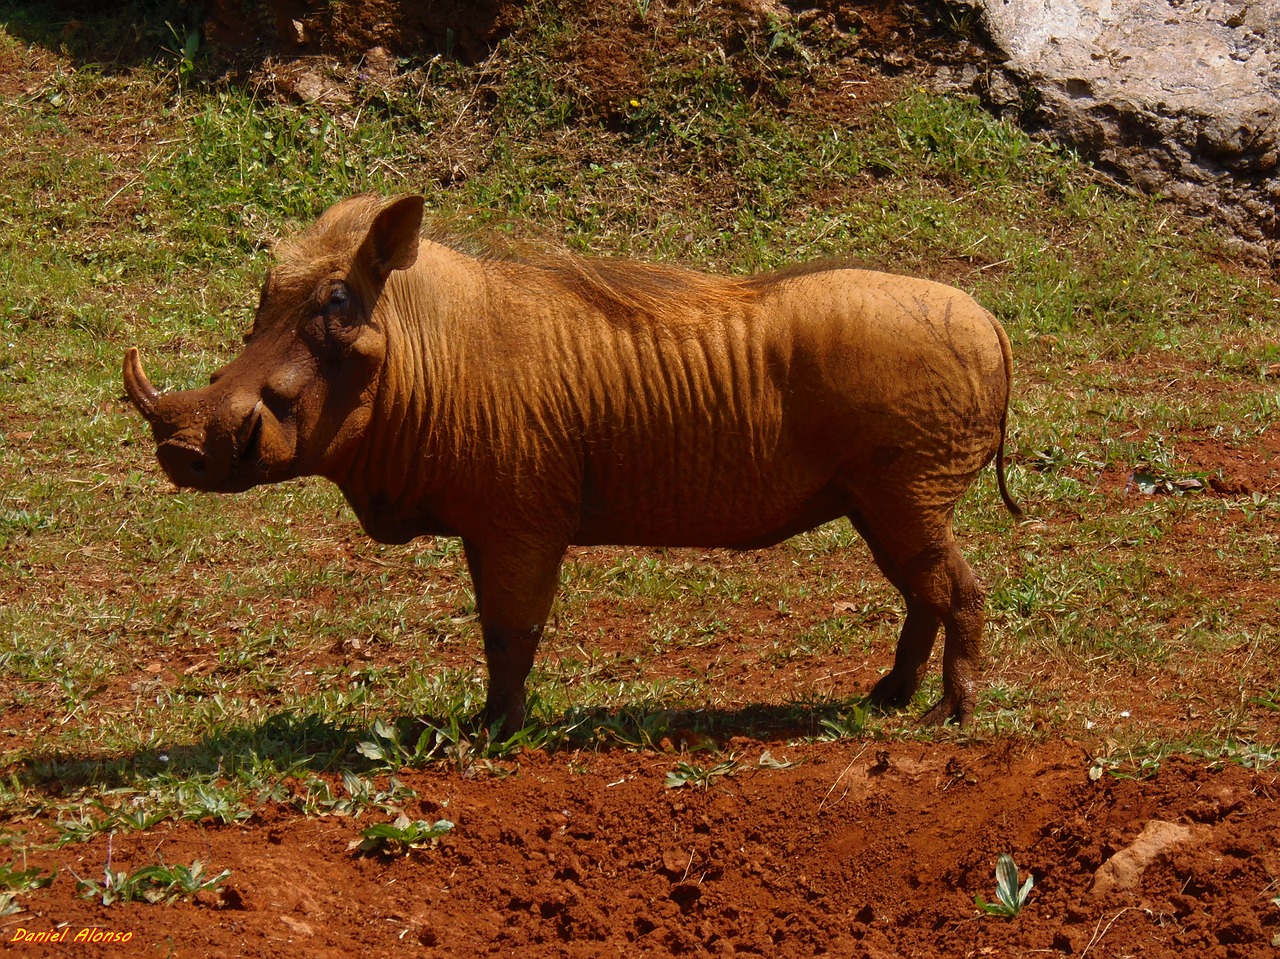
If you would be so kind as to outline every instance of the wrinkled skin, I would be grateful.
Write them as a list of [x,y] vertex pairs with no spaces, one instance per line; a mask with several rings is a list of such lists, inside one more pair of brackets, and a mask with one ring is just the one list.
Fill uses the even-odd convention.
[[490,677],[483,721],[511,734],[525,722],[525,682],[555,594],[562,557],[570,544],[761,547],[845,515],[865,538],[878,565],[905,599],[907,614],[893,667],[871,692],[879,706],[905,706],[923,679],[938,630],[944,630],[942,699],[924,716],[925,723],[968,722],[974,713],[985,593],[956,546],[950,523],[955,505],[980,470],[995,457],[1001,497],[1017,513],[1004,485],[1002,454],[1012,369],[1008,340],[996,320],[960,291],[927,281],[852,269],[813,269],[747,280],[720,278],[660,267],[562,258],[530,263],[478,260],[421,238],[422,199],[363,197],[342,202],[278,252],[243,352],[201,389],[160,395],[148,383],[135,348],[124,359],[128,397],[153,428],[160,464],[177,486],[228,493],[304,475],[322,475],[339,485],[369,535],[388,543],[431,534],[461,536],[475,589]]

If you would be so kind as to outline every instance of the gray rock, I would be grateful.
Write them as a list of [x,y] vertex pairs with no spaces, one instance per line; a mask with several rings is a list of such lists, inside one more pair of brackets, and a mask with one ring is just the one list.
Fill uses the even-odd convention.
[[1280,197],[1280,0],[961,0],[979,11],[982,23],[1005,63],[985,87],[987,96],[1026,117],[1030,101],[1036,119],[1060,137],[1145,190],[1170,196],[1192,213],[1212,217],[1273,266],[1280,263],[1276,210]]

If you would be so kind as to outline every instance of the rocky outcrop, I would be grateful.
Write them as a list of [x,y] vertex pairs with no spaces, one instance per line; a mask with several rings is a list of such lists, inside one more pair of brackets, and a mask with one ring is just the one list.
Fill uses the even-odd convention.
[[981,23],[1003,62],[1000,69],[980,79],[991,102],[1045,125],[1058,137],[1147,191],[1170,196],[1186,209],[1225,224],[1253,252],[1279,265],[1276,209],[1280,199],[1280,0],[963,0],[980,14]]

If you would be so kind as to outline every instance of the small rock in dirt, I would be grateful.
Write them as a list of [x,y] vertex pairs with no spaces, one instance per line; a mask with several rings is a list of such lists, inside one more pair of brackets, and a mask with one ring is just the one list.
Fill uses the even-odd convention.
[[308,923],[298,920],[286,915],[280,915],[280,920],[296,934],[309,937],[314,935],[314,930]]
[[232,910],[244,910],[248,908],[240,890],[234,887],[226,887],[215,891],[203,890],[197,892],[193,898],[193,904],[204,908]]
[[1100,898],[1114,891],[1125,891],[1135,889],[1139,884],[1143,873],[1149,865],[1158,860],[1167,858],[1173,849],[1193,839],[1197,833],[1190,827],[1158,820],[1151,820],[1132,844],[1116,853],[1096,871],[1088,895],[1093,898]]
[[662,851],[662,868],[672,878],[683,878],[688,871],[692,861],[692,854],[690,850],[674,847],[668,847]]

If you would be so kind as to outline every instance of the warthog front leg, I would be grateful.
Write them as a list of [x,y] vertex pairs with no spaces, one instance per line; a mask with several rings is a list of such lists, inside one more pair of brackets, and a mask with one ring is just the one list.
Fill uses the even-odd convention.
[[494,629],[482,624],[484,647],[489,679],[485,708],[478,719],[485,729],[501,723],[500,737],[507,739],[523,728],[526,716],[525,687],[542,633],[542,626],[533,627],[523,633]]
[[512,542],[493,544],[464,540],[464,549],[472,579],[483,636],[488,675],[486,704],[478,719],[484,729],[500,724],[500,736],[508,738],[523,728],[526,716],[525,687],[555,594],[564,546],[524,545]]

